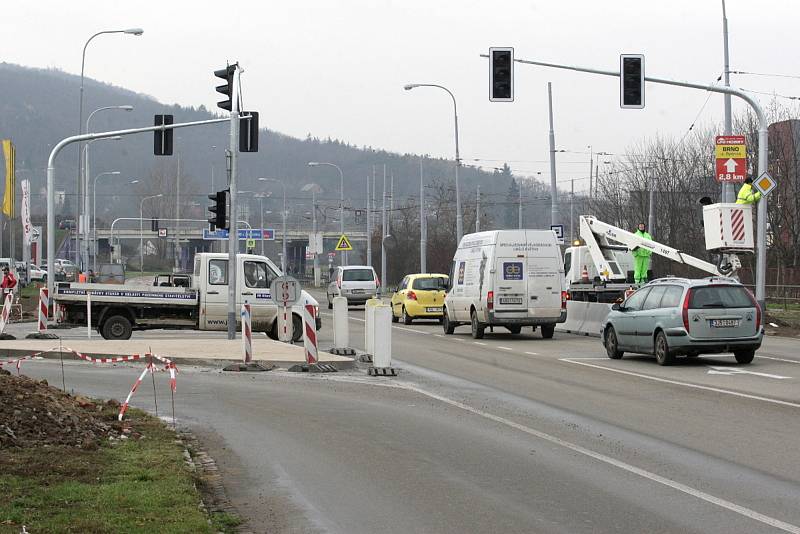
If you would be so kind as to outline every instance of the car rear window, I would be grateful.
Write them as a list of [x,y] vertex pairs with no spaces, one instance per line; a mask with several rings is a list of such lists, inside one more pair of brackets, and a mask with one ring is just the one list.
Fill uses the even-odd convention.
[[345,281],[374,281],[375,279],[372,269],[346,269],[343,271],[342,280]]
[[747,308],[755,306],[750,294],[743,286],[706,286],[692,289],[692,297],[688,307],[695,309],[708,308]]
[[448,279],[445,277],[430,277],[428,278],[418,278],[413,281],[412,288],[419,290],[446,290],[448,283]]

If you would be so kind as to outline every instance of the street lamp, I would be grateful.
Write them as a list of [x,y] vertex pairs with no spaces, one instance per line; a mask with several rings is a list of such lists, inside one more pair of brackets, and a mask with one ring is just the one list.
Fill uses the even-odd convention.
[[[106,30],[98,32],[93,35],[85,42],[82,53],[80,84],[79,107],[79,135],[83,134],[83,108],[84,86],[85,61],[86,51],[88,46],[93,39],[101,35],[119,33],[138,36],[143,35],[143,29],[139,28],[127,28],[129,29]],[[76,188],[76,192],[80,192],[81,188],[82,168],[82,159],[81,157],[82,143],[78,143],[78,170]],[[78,221],[80,216],[80,203],[76,202],[76,215],[75,220]],[[79,253],[76,246],[76,260]]]
[[[84,247],[89,257],[89,238],[90,234],[89,215],[89,178],[90,174],[89,167],[89,146],[93,140],[85,144],[83,148],[83,155],[84,167],[83,172],[84,176],[83,185],[83,233]],[[90,122],[95,113],[107,110],[121,110],[130,112],[135,108],[131,105],[120,105],[116,106],[107,106],[101,107],[90,113],[86,121],[86,132],[90,132]],[[121,136],[116,136],[109,139],[120,140]]]
[[[102,172],[95,177],[93,181],[92,194],[93,198],[92,207],[92,224],[93,240],[95,243],[95,247],[97,247],[96,240],[97,242],[96,225],[96,195],[97,181],[101,176],[112,175],[120,175],[120,171],[111,171],[109,172]],[[97,252],[94,253],[93,260],[93,270],[97,272]],[[139,183],[138,179],[129,181],[130,185]]]
[[[335,167],[338,171],[340,175],[340,234],[344,236],[344,206],[343,183],[343,174],[341,168],[336,164],[325,162],[308,162],[308,166],[313,167],[325,165]],[[344,266],[346,263],[344,251],[340,256],[340,265]]]
[[142,198],[140,205],[140,272],[143,272],[143,204],[145,200],[153,198],[158,198],[163,197],[163,194],[159,194],[155,195],[149,196]]
[[435,84],[408,84],[403,87],[406,91],[419,87],[433,87],[441,89],[447,92],[450,96],[453,102],[454,120],[455,142],[455,175],[456,197],[456,209],[457,243],[460,243],[463,233],[463,225],[460,195],[459,175],[458,173],[461,162],[459,151],[458,122],[456,99],[450,90],[443,86]]
[[[286,208],[286,189],[285,185],[282,181],[272,178],[258,178],[258,181],[263,182],[273,182],[279,184],[283,189],[283,199],[282,222],[282,250],[281,267],[284,277],[286,274],[286,257],[287,253],[286,218],[287,213]],[[262,232],[263,233],[263,211],[262,213]],[[262,236],[262,255],[263,253],[263,235]]]
[[313,257],[313,263],[314,283],[315,287],[319,287],[321,275],[319,265],[319,254],[324,251],[317,249],[317,237],[316,200],[316,194],[322,192],[323,190],[317,183],[310,183],[302,187],[302,191],[306,192],[311,191],[312,193],[312,232],[314,236]]

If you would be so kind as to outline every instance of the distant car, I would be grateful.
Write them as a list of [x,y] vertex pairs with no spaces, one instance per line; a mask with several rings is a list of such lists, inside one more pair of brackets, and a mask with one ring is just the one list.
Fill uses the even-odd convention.
[[63,230],[68,229],[74,229],[76,225],[75,226],[75,221],[71,219],[64,219],[66,220],[62,220],[59,224],[59,229]]
[[401,281],[391,299],[392,313],[392,321],[396,322],[401,319],[406,324],[411,324],[414,319],[423,319],[432,318],[442,320],[444,300],[449,283],[449,276],[442,274],[409,274]]
[[751,292],[733,278],[713,277],[697,280],[674,278],[659,279],[645,285],[622,302],[614,305],[603,325],[602,338],[609,358],[618,359],[626,352],[655,355],[659,365],[671,365],[678,355],[696,356],[703,354],[733,353],[738,363],[747,364],[752,361],[763,340],[762,312]]
[[30,277],[31,281],[38,281],[47,282],[47,271],[34,264],[31,264],[30,269]]
[[334,277],[327,287],[328,310],[333,308],[332,300],[339,295],[348,299],[348,305],[356,305],[363,304],[369,299],[376,297],[379,284],[377,275],[371,266],[339,266],[334,273]]

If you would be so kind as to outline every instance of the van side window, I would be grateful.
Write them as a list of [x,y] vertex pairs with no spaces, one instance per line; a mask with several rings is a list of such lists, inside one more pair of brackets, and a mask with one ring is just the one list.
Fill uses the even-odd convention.
[[227,272],[228,264],[228,260],[224,259],[210,259],[209,264],[208,283],[211,285],[228,285],[228,280]]
[[652,288],[646,299],[642,308],[644,310],[656,309],[660,308],[661,301],[664,294],[666,290],[666,286],[657,286]]
[[268,275],[267,264],[263,262],[251,261],[244,261],[244,275],[246,288],[265,288],[269,287],[271,280],[268,280]]

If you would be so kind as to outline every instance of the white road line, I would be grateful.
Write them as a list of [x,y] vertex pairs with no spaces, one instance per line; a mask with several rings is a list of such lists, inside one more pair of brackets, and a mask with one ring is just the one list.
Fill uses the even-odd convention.
[[484,346],[488,345],[486,343],[474,341],[473,343],[477,345]]
[[436,337],[440,337],[440,338],[444,336],[441,334],[432,334]]
[[561,358],[558,360],[603,370],[642,378],[659,382],[666,383],[725,394],[755,400],[796,408],[800,408],[800,404],[786,401],[754,395],[713,387],[667,379],[652,376],[628,371],[620,370],[580,361],[576,358]]
[[508,351],[512,351],[513,349],[509,347],[501,346],[497,346],[498,349],[506,350]]
[[766,359],[778,361],[787,362],[795,364],[800,364],[800,361],[775,357],[766,356],[762,356],[757,354],[757,358],[760,359]]
[[406,388],[431,398],[493,421],[510,427],[530,435],[589,457],[660,484],[749,518],[784,531],[793,533],[800,534],[800,527],[768,516],[673,480],[572,443],[557,437],[487,412],[409,384]]
[[533,352],[529,352],[528,351],[524,352],[525,354],[530,355],[538,356],[540,354]]

